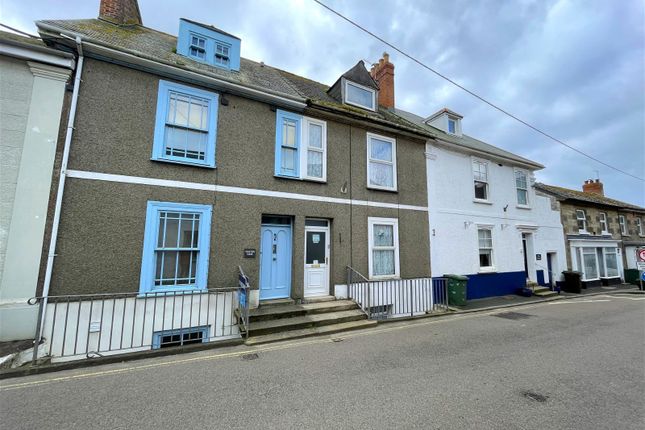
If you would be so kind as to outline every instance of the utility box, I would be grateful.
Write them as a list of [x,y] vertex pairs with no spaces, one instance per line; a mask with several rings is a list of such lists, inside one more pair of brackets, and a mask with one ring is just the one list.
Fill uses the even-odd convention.
[[564,278],[564,282],[563,289],[565,292],[576,293],[581,293],[582,285],[581,277],[581,273],[576,271],[563,271]]
[[467,302],[467,287],[468,277],[459,275],[452,274],[444,275],[447,280],[448,294],[449,301],[449,305],[460,306],[465,306]]

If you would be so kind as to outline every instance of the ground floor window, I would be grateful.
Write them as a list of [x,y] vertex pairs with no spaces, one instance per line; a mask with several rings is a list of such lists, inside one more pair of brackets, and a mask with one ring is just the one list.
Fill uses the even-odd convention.
[[493,259],[492,229],[488,228],[478,228],[478,235],[479,261],[480,269],[485,270],[490,270],[494,268]]
[[159,202],[148,202],[144,240],[144,245],[140,286],[140,293],[206,288],[207,267],[210,237],[210,224],[212,207],[208,205],[202,205]]
[[369,234],[368,238],[369,252],[369,274],[370,278],[389,277],[396,277],[400,276],[399,267],[399,249],[398,226],[398,219],[394,218],[378,218],[370,217],[368,220]]
[[576,249],[576,259],[579,271],[582,271],[582,280],[595,280],[601,278],[611,278],[620,276],[618,266],[618,255],[617,248],[611,247],[581,247]]

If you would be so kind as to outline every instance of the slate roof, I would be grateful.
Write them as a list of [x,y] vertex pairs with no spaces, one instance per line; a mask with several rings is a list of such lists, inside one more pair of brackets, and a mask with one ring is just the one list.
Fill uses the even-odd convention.
[[[253,88],[271,92],[307,102],[312,106],[399,128],[427,137],[432,137],[428,131],[386,109],[380,108],[378,112],[372,112],[340,103],[328,94],[329,86],[249,59],[241,58],[239,71],[227,70],[196,61],[176,53],[177,37],[141,25],[118,25],[99,19],[78,19],[74,20],[44,20],[35,22],[42,35],[51,37],[51,30],[45,27],[53,27],[57,30],[81,35],[87,41],[131,54],[136,56]],[[361,61],[348,72],[359,74],[356,68],[360,65],[367,75],[372,80]]]
[[535,183],[535,189],[545,192],[563,200],[572,200],[587,203],[612,207],[622,209],[636,210],[637,211],[645,212],[645,208],[638,206],[592,193],[587,193],[562,187],[549,185],[541,183]]
[[13,33],[0,30],[0,40],[9,44],[16,46],[23,46],[53,55],[66,58],[73,58],[72,55],[61,51],[49,48],[41,39],[37,38],[24,36]]
[[435,127],[426,124],[424,118],[412,113],[399,109],[395,109],[395,113],[399,116],[424,128],[435,135],[433,136],[462,148],[486,153],[512,161],[532,166],[536,169],[541,169],[545,167],[541,164],[512,153],[474,138],[464,134],[458,136],[447,133]]

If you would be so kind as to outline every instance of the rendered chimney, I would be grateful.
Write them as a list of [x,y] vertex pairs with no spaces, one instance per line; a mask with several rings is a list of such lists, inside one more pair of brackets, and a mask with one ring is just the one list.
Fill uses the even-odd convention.
[[377,81],[379,87],[378,104],[386,108],[393,109],[395,105],[394,100],[394,65],[389,62],[389,54],[383,52],[383,57],[379,60],[378,64],[373,65],[370,71],[372,78]]
[[142,25],[142,20],[137,0],[101,0],[99,14],[99,18],[119,25]]
[[604,196],[604,187],[602,182],[598,179],[595,180],[591,179],[584,183],[582,188],[584,193],[590,193],[597,194],[603,196]]

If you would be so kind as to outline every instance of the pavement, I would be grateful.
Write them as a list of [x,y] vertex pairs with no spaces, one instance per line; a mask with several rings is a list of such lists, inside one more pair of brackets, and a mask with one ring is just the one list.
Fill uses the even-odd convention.
[[645,296],[616,293],[529,304],[510,308],[393,323],[366,330],[325,337],[253,347],[243,346],[17,378],[0,381],[0,424],[7,429],[57,428],[63,429],[298,428],[547,429],[642,429],[645,418],[643,403],[645,396]]

